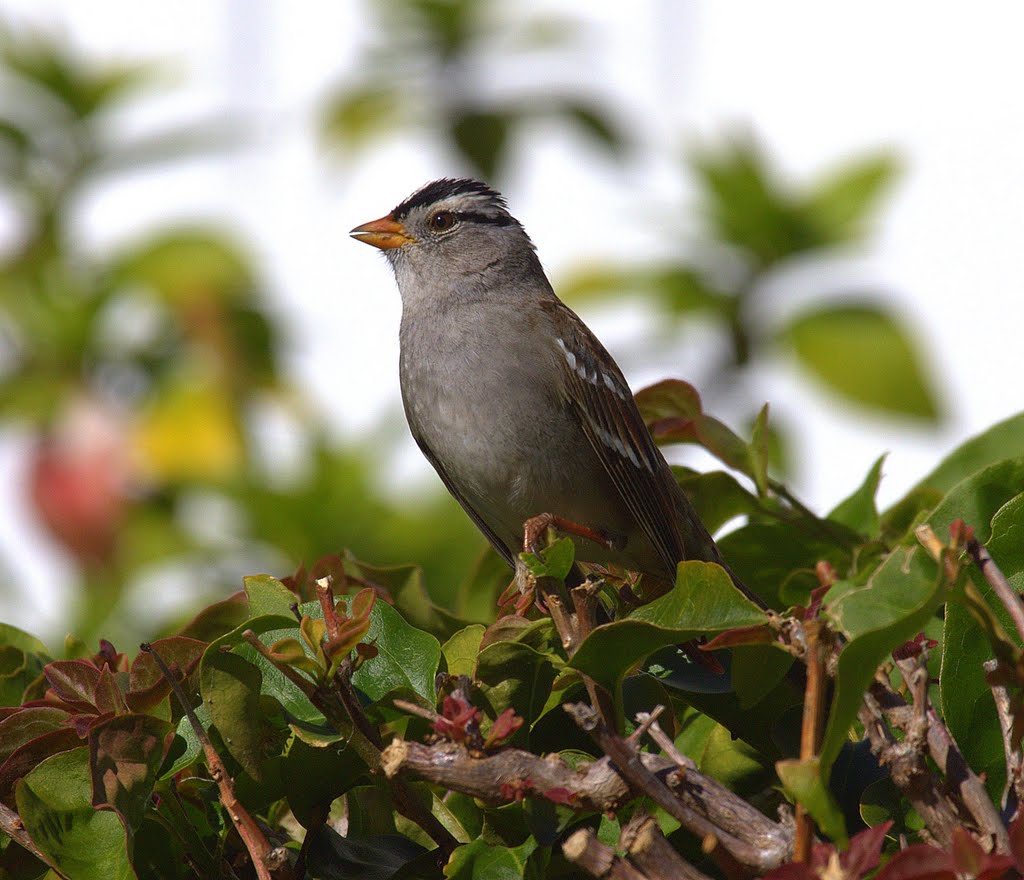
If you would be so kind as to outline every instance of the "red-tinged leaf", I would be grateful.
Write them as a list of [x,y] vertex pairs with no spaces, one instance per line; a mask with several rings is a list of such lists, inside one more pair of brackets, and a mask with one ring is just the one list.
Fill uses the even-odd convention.
[[301,644],[297,639],[291,638],[286,638],[275,641],[269,648],[270,653],[278,660],[285,663],[293,663],[299,660],[306,659],[307,656]]
[[952,855],[935,847],[924,844],[919,844],[900,851],[880,870],[873,880],[957,880]]
[[352,598],[350,603],[351,611],[350,615],[353,620],[358,619],[368,619],[376,599],[376,594],[372,589],[364,588]]
[[954,867],[960,873],[975,877],[984,869],[986,854],[979,842],[975,840],[971,834],[960,826],[953,829],[951,849]]
[[763,876],[762,880],[820,880],[818,874],[806,863],[791,862],[786,864],[782,865]]
[[668,418],[679,417],[694,417],[702,413],[702,402],[698,391],[692,384],[677,379],[669,379],[648,386],[638,391],[634,396],[637,405],[645,421],[649,423]]
[[355,648],[356,652],[363,661],[370,660],[378,656],[379,650],[376,645],[369,643],[361,642]]
[[127,655],[117,652],[112,643],[105,639],[100,639],[98,652],[90,658],[90,662],[99,669],[107,668],[112,672],[128,672],[128,660]]
[[0,720],[0,765],[18,748],[37,737],[49,732],[66,728],[68,714],[65,710],[52,706],[38,706],[25,708],[18,707],[17,711]]
[[[125,698],[129,707],[134,712],[146,712],[160,703],[170,693],[170,687],[150,653],[140,651],[130,667],[129,691]],[[192,673],[199,662],[207,646],[206,641],[180,636],[175,636],[151,642],[152,647],[172,670],[177,668],[183,677]]]
[[99,714],[122,714],[127,711],[127,705],[123,694],[115,679],[114,674],[108,666],[104,666],[101,671],[97,682],[94,702]]
[[77,735],[80,739],[85,739],[92,728],[98,724],[102,723],[110,718],[115,717],[113,713],[105,713],[101,714],[77,714],[70,717],[68,723],[75,731]]
[[698,646],[702,651],[714,651],[724,648],[746,645],[769,644],[775,642],[775,632],[767,625],[754,625],[752,626],[740,627],[722,632],[705,643]]
[[85,660],[54,661],[45,666],[43,672],[52,692],[62,701],[71,704],[94,706],[96,686],[100,676],[100,670]]
[[565,788],[557,787],[541,792],[542,796],[555,803],[568,806],[572,806],[577,800],[577,794]]
[[208,643],[238,627],[250,617],[248,598],[244,591],[238,591],[227,598],[208,606],[196,615],[179,633],[179,637],[198,640]]
[[528,778],[524,780],[517,779],[500,783],[499,791],[502,798],[509,801],[520,802],[525,799],[532,787],[530,779]]
[[10,803],[15,783],[50,755],[82,746],[81,739],[72,728],[65,728],[45,733],[27,742],[13,751],[0,767],[0,801]]
[[366,635],[369,630],[371,622],[368,618],[354,618],[344,621],[339,625],[337,635],[326,643],[324,649],[326,654],[332,658],[336,656],[349,654]]
[[926,637],[924,633],[920,632],[913,639],[908,641],[897,647],[892,651],[892,655],[895,660],[902,660],[917,657],[925,650],[930,650],[938,646],[938,641]]
[[971,877],[975,880],[995,880],[1000,877],[1010,868],[1014,866],[1014,860],[1008,855],[986,853],[978,841],[964,828],[958,827],[953,830],[951,847],[953,865],[959,875]]
[[1011,823],[1008,830],[1010,850],[1015,860],[1015,865],[1018,871],[1024,872],[1024,813],[1018,813],[1018,817]]
[[463,742],[474,733],[481,717],[481,711],[471,704],[459,693],[455,693],[444,698],[442,705],[442,717],[434,721],[432,726],[435,732],[456,742]]
[[516,715],[513,708],[509,707],[496,718],[485,741],[485,748],[491,748],[502,743],[520,729],[524,723],[524,719]]
[[89,761],[92,783],[92,802],[95,807],[110,806],[117,811],[129,829],[136,829],[141,823],[161,765],[174,735],[173,726],[168,722],[148,715],[128,714],[114,717],[94,727],[89,735]]
[[881,849],[888,831],[893,825],[893,821],[887,821],[858,833],[851,838],[848,850],[841,855],[840,862],[848,877],[860,878],[876,868],[880,860]]

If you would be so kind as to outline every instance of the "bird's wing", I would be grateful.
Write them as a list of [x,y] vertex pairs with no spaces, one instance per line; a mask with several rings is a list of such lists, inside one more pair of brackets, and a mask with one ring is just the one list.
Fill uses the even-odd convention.
[[[543,307],[551,313],[558,332],[556,342],[567,367],[564,394],[575,411],[583,430],[627,508],[657,551],[668,571],[673,571],[678,562],[685,559],[721,560],[716,546],[680,489],[640,415],[624,377],[598,340],[568,307],[556,300],[544,302]],[[594,358],[594,353],[605,354],[603,359]]]
[[494,548],[510,567],[515,567],[515,559],[512,551],[496,534],[467,500],[452,480],[441,463],[424,440],[413,430],[413,436],[417,444],[427,460],[435,470],[450,493],[469,516],[477,527],[484,535]]

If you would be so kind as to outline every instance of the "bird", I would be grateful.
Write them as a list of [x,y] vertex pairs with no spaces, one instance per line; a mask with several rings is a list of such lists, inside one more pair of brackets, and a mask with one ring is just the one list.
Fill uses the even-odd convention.
[[[483,182],[467,178],[442,178],[420,187],[382,218],[355,227],[349,235],[382,251],[393,270],[402,303],[399,368],[402,402],[413,438],[446,487],[505,562],[521,575],[520,551],[551,524],[570,534],[576,545],[576,560],[605,567],[610,563],[638,574],[662,593],[674,583],[679,561],[702,560],[728,566],[652,437],[618,364],[578,315],[558,298],[544,271],[534,245],[502,195]],[[761,604],[730,571],[736,586]]]

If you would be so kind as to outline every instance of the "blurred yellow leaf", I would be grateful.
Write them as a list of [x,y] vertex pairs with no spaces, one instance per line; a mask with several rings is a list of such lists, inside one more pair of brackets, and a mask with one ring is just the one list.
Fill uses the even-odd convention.
[[198,479],[223,479],[237,471],[243,460],[243,443],[234,413],[230,396],[222,389],[214,386],[180,384],[166,390],[143,414],[133,436],[133,445],[144,473],[152,479],[164,482]]

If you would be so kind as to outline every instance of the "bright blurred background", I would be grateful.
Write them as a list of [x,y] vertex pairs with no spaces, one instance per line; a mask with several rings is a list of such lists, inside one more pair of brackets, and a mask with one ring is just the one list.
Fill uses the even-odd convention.
[[[1021,10],[1007,3],[962,9],[927,4],[714,3],[643,0],[630,4],[420,0],[288,4],[281,0],[183,0],[177,4],[3,0],[0,50],[0,619],[47,637],[138,639],[174,625],[257,570],[281,575],[343,547],[376,564],[420,562],[432,595],[462,615],[486,618],[494,599],[466,588],[484,545],[418,456],[402,422],[397,391],[398,294],[382,260],[347,237],[348,228],[381,214],[435,176],[473,174],[501,188],[536,243],[556,287],[606,341],[635,388],[667,376],[686,378],[701,390],[706,408],[745,434],[763,401],[770,401],[779,473],[808,505],[824,513],[856,486],[878,456],[889,451],[880,500],[895,500],[957,442],[1020,409],[1021,249],[1024,207]],[[705,469],[710,459],[674,449],[676,459]]]

